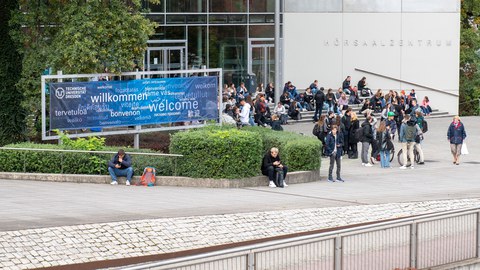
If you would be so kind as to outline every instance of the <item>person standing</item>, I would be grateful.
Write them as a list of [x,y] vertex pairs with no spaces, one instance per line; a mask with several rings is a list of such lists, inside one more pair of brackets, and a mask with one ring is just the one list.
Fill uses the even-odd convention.
[[453,121],[450,125],[448,129],[447,136],[447,138],[450,143],[451,152],[453,156],[453,164],[458,165],[459,165],[459,159],[461,152],[462,145],[467,135],[466,134],[465,128],[458,115],[454,116]]
[[368,167],[374,166],[373,165],[369,163],[369,161],[368,157],[370,145],[372,144],[374,138],[373,137],[372,127],[373,125],[373,117],[369,115],[368,115],[364,123],[363,122],[359,131],[361,130],[362,134],[361,138],[362,146],[361,153],[362,165]]
[[411,119],[410,115],[406,114],[404,118],[403,122],[400,128],[399,140],[402,145],[402,156],[404,163],[399,169],[407,169],[407,150],[408,152],[408,158],[411,164],[409,168],[414,169],[415,158],[414,157],[415,138],[417,133],[417,125],[415,119]]
[[123,149],[119,149],[116,155],[109,161],[108,166],[108,170],[110,174],[112,180],[111,185],[118,185],[117,178],[119,176],[126,176],[126,185],[129,186],[133,175],[133,171],[131,158]]
[[379,126],[377,130],[377,135],[379,146],[378,144],[378,149],[380,154],[381,168],[390,168],[390,151],[393,147],[393,143],[391,141],[391,136],[388,130],[387,131],[387,126],[385,121],[381,121]]
[[357,159],[358,157],[358,152],[357,148],[358,144],[358,140],[355,135],[356,133],[361,131],[359,121],[356,113],[352,111],[350,114],[351,116],[351,123],[349,131],[348,148],[348,158],[353,159]]
[[336,162],[336,181],[344,182],[340,175],[341,169],[341,158],[343,154],[343,136],[341,132],[337,132],[338,128],[337,125],[333,125],[331,130],[326,138],[325,149],[325,154],[330,157],[330,161],[328,179],[329,182],[334,182],[332,175],[334,165]]
[[319,118],[322,114],[322,110],[324,105],[325,99],[324,89],[322,86],[319,91],[317,91],[314,97],[315,103],[315,112],[313,118],[314,122],[318,121]]

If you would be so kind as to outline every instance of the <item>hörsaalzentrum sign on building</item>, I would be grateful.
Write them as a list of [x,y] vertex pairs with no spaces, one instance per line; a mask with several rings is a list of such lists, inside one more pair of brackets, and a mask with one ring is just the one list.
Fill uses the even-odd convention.
[[120,81],[72,82],[50,83],[51,94],[50,99],[50,130],[57,129],[65,130],[70,129],[81,129],[90,128],[172,123],[218,119],[218,109],[217,104],[218,88],[217,77],[208,76],[208,77],[169,78]]

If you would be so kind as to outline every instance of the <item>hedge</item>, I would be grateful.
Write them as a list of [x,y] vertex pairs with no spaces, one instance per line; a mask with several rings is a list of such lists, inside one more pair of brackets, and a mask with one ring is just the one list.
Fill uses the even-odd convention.
[[[291,171],[305,171],[318,170],[320,166],[321,143],[318,139],[289,132],[281,132],[261,127],[250,127],[239,129],[227,126],[208,126],[203,128],[177,132],[171,136],[170,153],[184,155],[184,157],[165,157],[138,155],[132,155],[133,165],[136,175],[140,175],[145,166],[156,166],[158,175],[169,175],[184,176],[196,178],[218,178],[237,179],[261,175],[260,167],[264,155],[270,148],[275,147],[279,148],[281,158]],[[113,155],[111,154],[60,153],[56,152],[41,152],[6,150],[0,150],[0,171],[9,172],[84,174],[96,174],[107,175],[107,163]],[[25,148],[66,149],[65,145],[22,143],[18,144],[7,145],[7,147]],[[139,152],[154,153],[154,151],[148,150],[124,149],[128,152]],[[104,147],[100,150],[117,152],[117,147]]]
[[318,170],[320,166],[321,143],[318,139],[304,136],[290,132],[280,132],[260,127],[249,127],[238,130],[234,127],[224,126],[210,126],[205,128],[185,131],[174,134],[171,139],[170,152],[184,155],[179,173],[183,176],[202,178],[227,178],[231,179],[255,176],[261,174],[260,167],[264,154],[272,147],[279,148],[281,157],[289,168],[289,171],[301,171]]
[[[57,152],[40,152],[17,150],[0,150],[0,171],[7,172],[49,173],[80,174],[99,174],[104,175],[108,174],[107,163],[114,154],[96,154]],[[153,166],[157,169],[157,173],[163,175],[174,175],[175,158],[154,156],[132,155],[132,160],[136,175],[141,175],[144,167],[149,166]],[[61,145],[26,143],[15,144],[7,145],[4,147],[23,148],[52,149],[66,149]],[[155,153],[154,151],[146,150],[141,150],[126,148],[126,152],[138,152]],[[101,151],[117,151],[118,147],[104,147]]]

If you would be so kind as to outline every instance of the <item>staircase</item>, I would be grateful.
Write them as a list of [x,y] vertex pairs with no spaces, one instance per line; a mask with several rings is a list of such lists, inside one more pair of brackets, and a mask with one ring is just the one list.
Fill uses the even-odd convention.
[[[290,124],[297,123],[306,123],[310,122],[313,123],[313,119],[314,111],[305,111],[301,112],[301,119],[299,120],[294,120],[290,118],[289,117],[288,121]],[[437,109],[432,109],[432,114],[431,112],[430,116],[426,117],[426,120],[433,118],[453,117],[454,116],[448,113],[450,112],[440,111]],[[360,123],[364,121],[365,120],[365,116],[364,115],[359,113],[360,108],[361,109],[362,105],[360,104],[356,104],[354,105],[348,105],[353,108],[352,109],[355,113],[356,111]],[[275,104],[273,103],[269,103],[269,106],[272,113],[273,113],[274,108]],[[325,110],[323,110],[322,114],[326,114]],[[379,113],[374,114],[379,117]]]

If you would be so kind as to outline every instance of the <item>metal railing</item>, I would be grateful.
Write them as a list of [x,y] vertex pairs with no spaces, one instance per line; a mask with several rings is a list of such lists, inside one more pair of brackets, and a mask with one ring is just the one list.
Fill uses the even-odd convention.
[[405,269],[409,267],[419,269],[437,266],[479,258],[480,238],[480,208],[450,211],[373,224],[364,226],[284,239],[202,254],[120,268],[130,270],[152,269],[159,270],[169,269],[180,270],[191,270],[195,269],[210,270],[275,270],[286,269],[317,270],[366,269],[370,270]]
[[380,77],[396,81],[420,87],[433,91],[440,93],[457,97],[459,97],[459,95],[435,88],[427,86],[412,82],[400,79],[385,75],[366,70],[358,68],[355,68],[355,70]]
[[[0,147],[0,151],[6,150],[9,151],[23,151],[23,172],[26,173],[27,164],[27,152],[52,152],[61,153],[60,158],[60,173],[63,173],[64,169],[63,163],[64,161],[64,157],[63,153],[76,153],[74,154],[82,153],[91,155],[100,154],[109,154],[113,155],[118,153],[115,151],[99,151],[77,150],[51,149],[24,148],[7,147]],[[173,173],[175,177],[177,174],[177,157],[184,157],[180,154],[171,154],[155,153],[133,152],[126,152],[127,154],[132,155],[147,156],[164,157],[173,158],[174,165],[173,168]],[[102,163],[101,166],[106,166],[106,163]],[[109,160],[104,160],[107,162]]]

